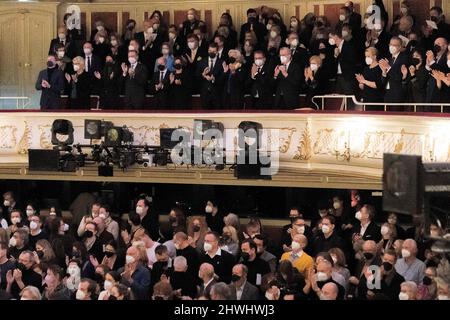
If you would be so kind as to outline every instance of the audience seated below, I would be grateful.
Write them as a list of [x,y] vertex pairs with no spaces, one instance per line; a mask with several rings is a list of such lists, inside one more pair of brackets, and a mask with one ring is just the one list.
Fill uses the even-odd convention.
[[[285,23],[279,12],[266,6],[247,10],[247,21],[241,26],[235,26],[230,13],[222,13],[218,27],[208,31],[205,22],[200,20],[195,9],[187,10],[186,20],[179,26],[169,24],[157,9],[143,24],[144,30],[136,30],[135,20],[126,21],[126,32],[121,35],[109,31],[102,21],[95,21],[96,28],[87,42],[83,36],[84,32],[75,29],[69,30],[64,26],[58,28],[57,37],[51,41],[46,69],[40,71],[35,88],[42,91],[41,109],[91,109],[89,97],[96,96],[94,105],[104,109],[148,110],[233,109],[269,109],[273,110],[322,107],[313,103],[313,97],[328,94],[354,95],[357,100],[366,104],[366,110],[384,110],[377,103],[409,104],[432,103],[450,103],[450,28],[440,7],[432,7],[428,13],[428,20],[419,23],[412,14],[415,8],[402,1],[400,15],[390,20],[381,0],[377,1],[382,14],[377,24],[369,20],[371,13],[365,13],[364,17],[355,12],[351,0],[340,9],[338,25],[331,25],[326,16],[319,16],[309,13],[303,19],[293,16]],[[406,106],[399,105],[393,111],[413,111]],[[418,111],[435,111],[429,107],[418,107]],[[354,108],[354,103],[349,98],[348,109]]]
[[[0,299],[42,300],[190,300],[194,299],[229,300],[337,300],[351,299],[362,300],[450,300],[450,269],[445,255],[431,251],[432,242],[425,237],[424,221],[416,218],[407,230],[398,224],[396,214],[380,215],[373,206],[362,203],[360,198],[353,200],[336,196],[318,204],[316,213],[306,212],[294,206],[289,212],[289,223],[272,231],[257,218],[251,218],[244,225],[237,215],[226,211],[225,203],[214,199],[206,202],[204,212],[197,215],[186,216],[182,208],[174,207],[165,220],[159,218],[159,214],[145,195],[132,201],[136,207],[128,215],[117,215],[94,193],[82,192],[70,206],[70,213],[62,216],[60,208],[40,209],[36,202],[44,203],[41,198],[31,202],[19,203],[12,191],[3,194],[3,203],[0,219]],[[434,236],[442,236],[449,231],[432,221],[428,231]],[[372,270],[378,270],[380,286],[372,286]],[[312,218],[309,222],[305,220],[305,214]]]

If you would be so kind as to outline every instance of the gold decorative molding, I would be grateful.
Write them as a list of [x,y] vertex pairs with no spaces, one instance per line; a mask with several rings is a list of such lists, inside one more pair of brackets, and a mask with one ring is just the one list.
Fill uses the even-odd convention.
[[308,122],[305,126],[304,130],[302,131],[300,139],[299,144],[297,147],[297,151],[292,159],[297,160],[308,160],[311,158],[312,154],[312,149],[311,136],[309,127],[309,123]]
[[22,137],[19,142],[18,147],[18,153],[21,154],[27,154],[30,147],[31,135],[31,131],[27,121],[24,121],[24,132]]
[[0,126],[0,149],[14,149],[16,146],[17,140],[16,138],[17,128],[16,126],[8,125],[3,125],[5,126]]

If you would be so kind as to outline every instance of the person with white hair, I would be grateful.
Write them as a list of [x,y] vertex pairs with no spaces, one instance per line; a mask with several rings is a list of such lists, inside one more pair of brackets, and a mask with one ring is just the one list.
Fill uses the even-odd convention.
[[418,287],[416,283],[412,281],[406,281],[401,284],[401,290],[399,294],[399,300],[417,300],[417,297]]
[[195,298],[197,294],[196,282],[194,278],[191,274],[187,272],[188,266],[187,259],[183,256],[177,256],[173,262],[174,271],[170,278],[170,283],[174,291],[175,296],[181,297],[186,296],[193,298]]
[[41,300],[42,298],[39,289],[33,286],[26,286],[25,289],[24,287],[20,293],[20,297],[21,296],[20,300]]
[[416,258],[418,250],[416,241],[412,239],[406,239],[403,243],[401,252],[402,258],[398,259],[395,265],[395,268],[398,273],[404,277],[406,281],[413,281],[417,284],[421,284],[424,277],[426,267],[424,263],[420,260]]

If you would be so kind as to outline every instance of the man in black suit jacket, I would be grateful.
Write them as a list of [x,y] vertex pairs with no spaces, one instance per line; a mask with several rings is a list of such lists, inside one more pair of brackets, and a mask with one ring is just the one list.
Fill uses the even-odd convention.
[[52,39],[50,44],[49,51],[49,55],[54,55],[56,52],[56,47],[59,45],[63,45],[65,49],[66,55],[71,58],[71,59],[75,57],[76,53],[76,50],[74,42],[67,36],[67,28],[64,26],[58,28],[58,33],[57,38]]
[[347,7],[350,11],[348,22],[354,31],[354,34],[361,29],[362,19],[361,15],[358,13],[354,11],[354,4],[352,1],[348,1],[345,3],[345,7]]
[[331,32],[330,35],[329,43],[331,46],[335,46],[334,51],[334,57],[336,60],[337,75],[336,82],[336,93],[347,95],[354,95],[356,91],[356,79],[355,81],[356,65],[357,61],[356,56],[356,51],[351,41],[345,41],[342,36],[339,32]]
[[381,239],[381,234],[380,227],[373,222],[375,215],[375,207],[366,204],[357,212],[355,216],[360,222],[359,224],[355,226],[354,230],[354,234],[365,241],[368,240],[372,240],[378,243]]
[[258,300],[259,296],[259,292],[258,288],[247,281],[248,268],[243,264],[238,264],[233,267],[232,272],[232,282],[229,286],[231,293],[230,300]]
[[166,63],[167,63],[166,58],[160,56],[157,60],[158,71],[155,71],[152,78],[150,89],[151,92],[154,96],[154,101],[153,106],[158,109],[163,109],[168,107],[169,96],[170,86],[170,77],[172,76],[171,72],[167,70]]
[[250,88],[250,92],[252,97],[252,108],[257,109],[268,109],[273,108],[273,96],[274,90],[273,67],[269,63],[263,51],[258,50],[254,52],[254,62],[250,71],[246,86]]
[[219,59],[217,56],[218,49],[216,43],[210,43],[208,49],[208,58],[203,59],[198,63],[196,75],[198,80],[200,83],[200,94],[203,108],[210,108],[217,109],[221,107],[222,103],[222,98],[223,84],[220,80],[224,71],[223,66],[223,60]]
[[384,59],[380,60],[380,67],[382,71],[383,82],[386,90],[384,101],[388,103],[401,103],[405,102],[405,82],[407,77],[408,76],[402,73],[402,68],[404,69],[409,66],[409,58],[401,51],[402,45],[402,40],[397,37],[392,37],[389,46],[390,55],[389,59]]
[[[136,33],[135,38],[139,44],[139,50],[140,60],[147,68],[150,72],[154,70],[156,58],[161,56],[161,47],[163,42],[168,41],[167,35],[161,33],[161,28],[156,29],[150,24],[153,23],[149,20],[144,20],[144,31],[142,32]],[[151,76],[151,74],[148,75]]]
[[218,245],[219,239],[219,235],[215,232],[208,232],[204,238],[204,247],[205,253],[201,257],[201,262],[204,263],[206,262],[210,264],[214,267],[215,274],[219,277],[218,282],[224,282],[229,284],[231,280],[232,269],[235,263],[234,256],[224,250],[221,250]]
[[55,56],[51,55],[47,59],[47,69],[42,70],[39,74],[35,85],[36,89],[42,91],[40,102],[41,109],[56,109],[60,107],[60,99],[61,91],[64,90],[64,76],[61,70],[56,67],[56,60]]
[[138,55],[137,51],[133,50],[128,52],[128,58],[129,64],[122,63],[122,74],[121,81],[124,85],[124,89],[125,97],[124,101],[127,108],[135,109],[139,109],[143,107],[144,103],[147,85],[148,72],[146,67],[142,63],[138,62]]
[[255,32],[257,39],[259,45],[262,45],[264,42],[264,38],[267,32],[267,30],[264,24],[260,23],[257,18],[257,13],[255,9],[251,8],[247,10],[247,22],[245,23],[241,26],[239,42],[242,46],[244,44],[245,34],[246,32],[251,31],[251,30]]
[[292,58],[290,49],[286,47],[280,48],[280,59],[281,63],[275,67],[273,79],[274,77],[276,84],[275,100],[274,107],[281,109],[291,109],[299,107],[299,89],[301,85],[301,76],[303,72],[298,65],[291,61]]
[[[449,71],[449,68],[447,64],[448,45],[448,41],[443,37],[435,39],[433,50],[427,51],[426,68],[428,71],[433,72],[434,70],[442,72],[446,75]],[[431,103],[438,103],[443,101],[441,94],[441,90],[437,86],[436,79],[433,77],[429,77],[428,81],[427,88],[426,102]]]
[[101,59],[97,56],[92,54],[93,50],[93,48],[92,43],[88,42],[85,42],[83,46],[84,57],[85,61],[85,70],[89,75],[94,76],[95,72],[101,72],[103,67],[104,62],[100,60]]

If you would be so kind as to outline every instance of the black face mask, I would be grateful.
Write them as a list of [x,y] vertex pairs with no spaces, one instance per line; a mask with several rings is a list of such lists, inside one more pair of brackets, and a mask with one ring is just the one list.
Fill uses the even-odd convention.
[[242,251],[241,256],[243,260],[244,261],[248,261],[250,257],[249,253],[243,252]]
[[229,241],[231,237],[227,234],[226,234],[222,236],[222,238],[225,242]]
[[72,253],[72,257],[75,258],[80,258],[81,256],[80,252],[76,251],[73,251]]
[[231,281],[234,282],[238,282],[241,278],[241,276],[234,274],[233,274],[231,278]]
[[389,272],[389,271],[393,269],[393,265],[391,263],[387,262],[383,262],[383,264],[382,264],[385,271]]
[[370,252],[364,252],[363,254],[366,260],[372,260],[374,258],[374,254]]
[[296,217],[289,217],[291,224],[296,220]]
[[252,24],[256,23],[256,18],[254,17],[249,17],[248,19],[248,23]]
[[52,68],[56,65],[51,61],[47,61],[47,66],[48,68]]
[[170,217],[169,220],[170,223],[173,224],[177,222],[177,219],[174,217]]
[[97,282],[98,283],[102,283],[104,280],[103,276],[97,273],[96,272],[93,278],[93,280]]
[[413,48],[417,47],[418,43],[417,40],[412,40],[409,42],[409,46]]
[[229,57],[229,63],[231,63],[231,64],[236,62],[236,58],[234,57]]
[[132,30],[136,27],[134,25],[130,25],[127,27],[128,30]]
[[209,51],[208,56],[212,59],[214,59],[216,57],[216,53],[210,52]]
[[117,300],[117,298],[115,296],[111,295],[110,295],[108,299],[109,300]]
[[436,16],[432,16],[431,15],[430,20],[436,23],[438,22],[438,18]]
[[182,65],[180,64],[174,64],[174,69],[177,70],[181,70],[182,69]]
[[427,286],[431,285],[432,283],[432,279],[430,277],[426,276],[424,276],[423,280],[423,284]]
[[26,267],[23,263],[18,262],[16,264],[16,269],[18,269],[22,272],[28,269]]
[[161,71],[164,71],[166,67],[164,66],[166,65],[158,65],[158,69]]
[[193,227],[193,231],[195,232],[199,232],[200,230],[200,226],[196,225]]
[[37,250],[36,252],[39,259],[42,259],[44,255],[44,252],[41,250]]
[[434,53],[437,54],[441,51],[441,47],[438,45],[434,45]]
[[91,238],[93,236],[93,232],[89,230],[87,230],[86,232],[85,230],[84,237],[87,238]]
[[326,48],[321,48],[323,49],[319,49],[319,53],[322,54],[326,54],[327,50]]
[[104,252],[106,253],[104,253],[106,257],[110,258],[116,254],[114,252],[106,251]]
[[421,63],[421,60],[417,58],[412,58],[412,60],[411,61],[414,66],[415,66]]

